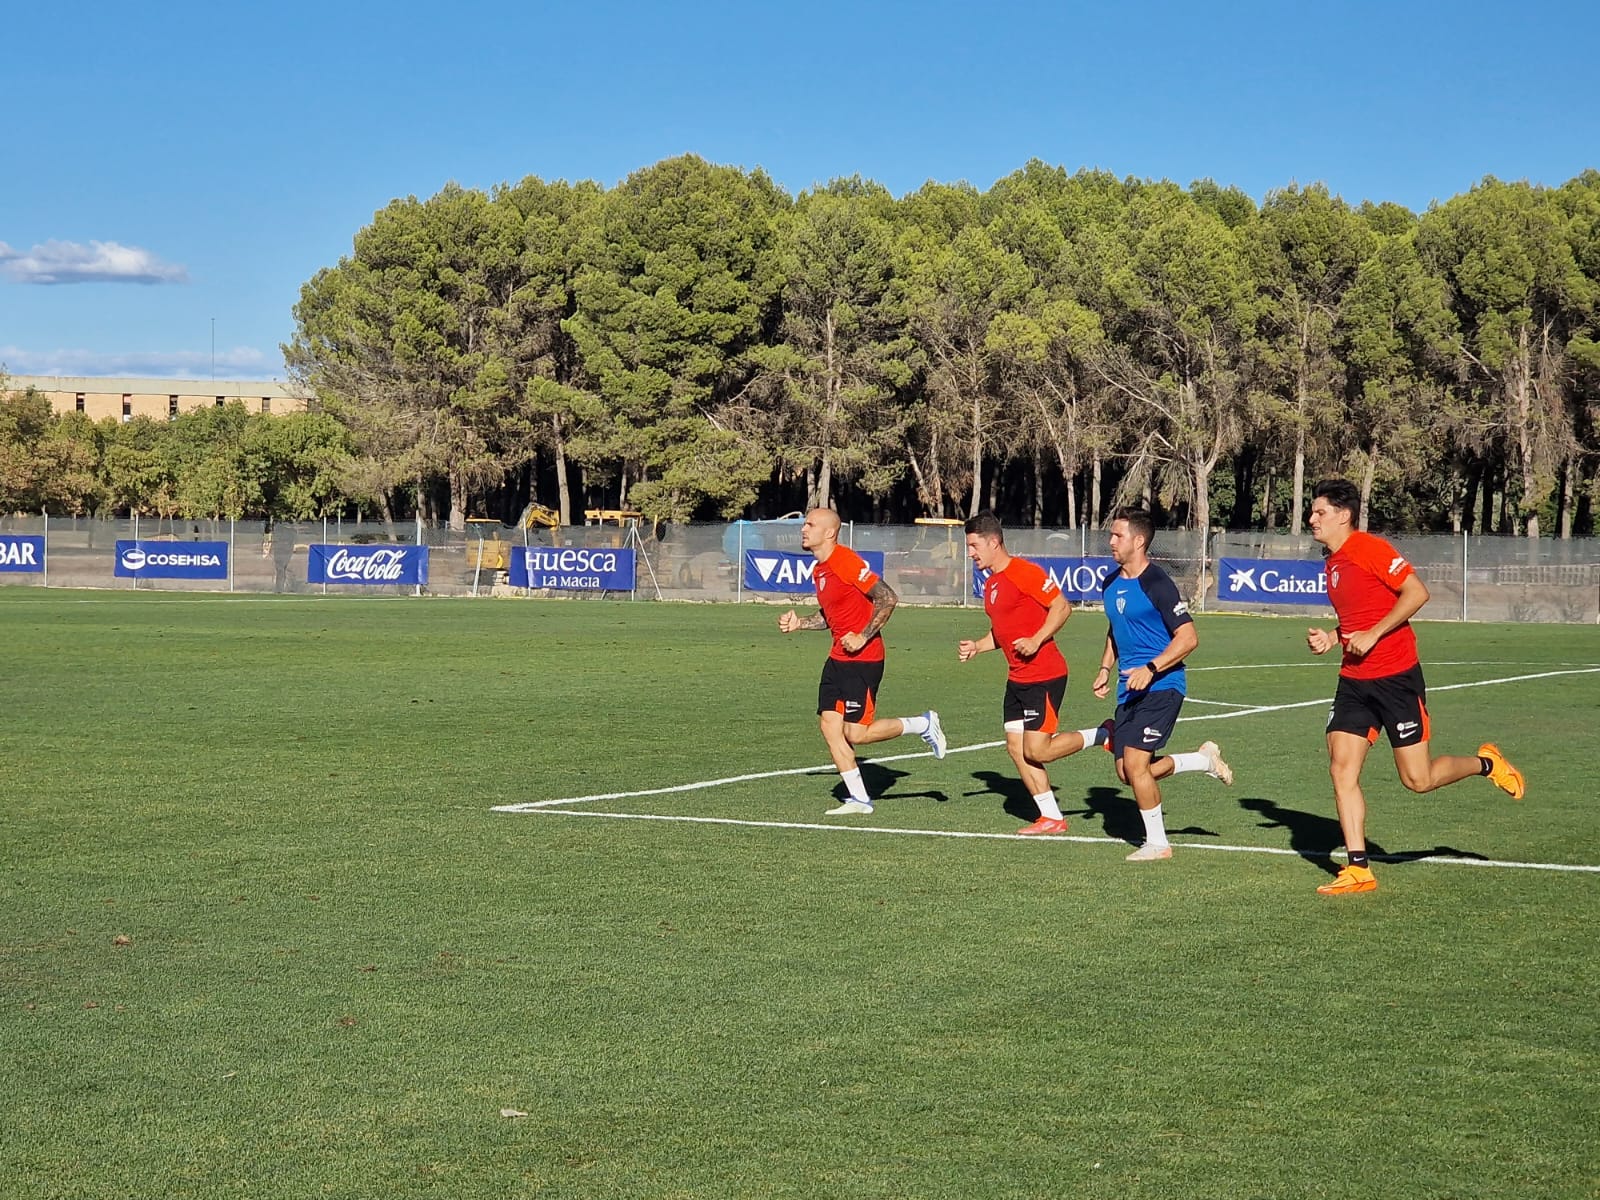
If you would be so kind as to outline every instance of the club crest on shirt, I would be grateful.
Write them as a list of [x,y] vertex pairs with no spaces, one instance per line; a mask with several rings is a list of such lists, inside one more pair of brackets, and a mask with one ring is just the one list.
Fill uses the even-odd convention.
[[1117,611],[1121,613],[1125,612],[1126,604],[1126,596],[1118,595],[1116,602]]
[[1336,565],[1330,572],[1330,588],[1337,588],[1339,583],[1339,569]]
[[816,581],[816,585],[819,592],[825,589],[827,585],[827,576],[817,572],[814,576]]

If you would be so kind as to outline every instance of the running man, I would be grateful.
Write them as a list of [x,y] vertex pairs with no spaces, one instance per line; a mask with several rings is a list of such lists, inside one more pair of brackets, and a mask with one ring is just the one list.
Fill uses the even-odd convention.
[[801,528],[801,544],[816,560],[812,578],[821,612],[803,619],[791,609],[778,618],[778,628],[784,635],[802,630],[830,630],[834,637],[820,679],[818,709],[820,731],[849,794],[846,800],[825,815],[857,815],[873,813],[873,803],[862,778],[853,747],[916,733],[928,744],[936,758],[944,758],[947,744],[938,713],[930,709],[920,716],[875,719],[876,696],[885,670],[885,652],[880,632],[898,602],[898,595],[852,549],[837,543],[842,521],[831,508],[816,508],[808,513]]
[[1063,834],[1068,829],[1045,769],[1047,764],[1105,739],[1105,730],[1059,731],[1059,718],[1067,684],[1068,666],[1053,637],[1069,619],[1072,607],[1045,570],[1029,560],[1011,555],[1005,549],[1003,527],[995,515],[986,509],[964,523],[969,559],[988,575],[983,584],[984,607],[991,629],[980,639],[959,641],[957,658],[964,663],[980,653],[1001,649],[1009,667],[1002,709],[1006,747],[1039,811],[1038,819],[1018,831],[1025,835]]
[[1524,796],[1524,777],[1492,742],[1480,745],[1476,756],[1432,756],[1425,684],[1410,620],[1430,598],[1428,589],[1406,559],[1386,539],[1355,529],[1360,514],[1361,494],[1351,482],[1336,478],[1316,485],[1309,517],[1311,535],[1329,551],[1325,563],[1327,594],[1339,623],[1335,631],[1311,627],[1306,642],[1313,653],[1322,656],[1338,644],[1344,650],[1339,680],[1325,730],[1337,812],[1349,862],[1319,893],[1343,896],[1377,889],[1377,882],[1369,864],[1364,836],[1366,805],[1359,778],[1368,752],[1382,728],[1387,734],[1401,782],[1412,792],[1425,793],[1480,774],[1517,800]]
[[1215,741],[1205,741],[1195,752],[1156,757],[1174,731],[1186,694],[1185,659],[1198,647],[1198,635],[1187,605],[1169,575],[1147,557],[1155,533],[1152,515],[1143,509],[1124,508],[1115,511],[1109,527],[1109,547],[1121,570],[1105,582],[1103,596],[1109,627],[1101,665],[1091,688],[1098,698],[1109,695],[1111,671],[1118,670],[1117,706],[1113,720],[1112,743],[1118,777],[1131,788],[1145,826],[1145,842],[1126,857],[1131,863],[1170,859],[1173,853],[1164,825],[1159,780],[1174,774],[1204,772],[1228,785],[1234,778]]

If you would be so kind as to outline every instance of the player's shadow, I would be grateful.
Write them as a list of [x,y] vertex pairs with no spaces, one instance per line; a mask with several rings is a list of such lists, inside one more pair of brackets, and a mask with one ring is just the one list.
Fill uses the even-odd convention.
[[[869,795],[875,798],[899,800],[927,798],[939,803],[947,802],[949,797],[945,792],[934,789],[915,791],[904,791],[890,790],[901,780],[907,777],[909,772],[888,767],[876,763],[864,762],[859,765]],[[841,800],[848,797],[848,790],[841,781],[835,786],[834,793]]]
[[[1106,836],[1134,844],[1142,843],[1145,835],[1143,822],[1132,796],[1117,787],[1093,786],[1085,794],[1082,808],[1062,808],[1065,817],[1098,818]],[[1003,800],[1003,811],[1008,815],[1026,823],[1038,818],[1038,809],[1030,794],[1018,778],[997,772],[976,771],[973,776],[983,787],[966,795],[999,794]],[[1191,826],[1182,829],[1169,828],[1168,833],[1217,837],[1216,831]]]
[[[1246,797],[1239,800],[1240,807],[1265,818],[1257,824],[1264,829],[1283,829],[1288,833],[1290,850],[1317,864],[1330,875],[1337,874],[1342,864],[1331,856],[1345,844],[1344,834],[1336,817],[1314,814],[1282,806],[1271,800],[1257,797]],[[1366,848],[1371,859],[1391,863],[1404,863],[1432,857],[1451,857],[1486,860],[1485,855],[1441,845],[1431,849],[1391,852],[1369,837]]]
[[[1089,788],[1084,797],[1084,807],[1080,809],[1063,809],[1065,816],[1099,817],[1105,836],[1135,844],[1141,844],[1145,838],[1145,828],[1138,806],[1130,793],[1122,788],[1102,785]],[[1179,828],[1168,826],[1167,835],[1218,837],[1216,831],[1193,825]],[[1171,810],[1164,804],[1168,816]]]
[[999,794],[1002,799],[1002,810],[1008,815],[1026,823],[1035,820],[1039,814],[1031,795],[1018,777],[994,771],[975,771],[972,776],[981,786],[972,792],[964,793],[967,797]]

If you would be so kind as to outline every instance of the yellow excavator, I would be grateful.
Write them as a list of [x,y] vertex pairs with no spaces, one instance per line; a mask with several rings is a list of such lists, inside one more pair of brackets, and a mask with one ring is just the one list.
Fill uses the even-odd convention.
[[554,531],[562,526],[558,511],[533,501],[525,509],[515,526],[508,527],[496,518],[468,518],[467,567],[469,571],[506,571],[509,565],[512,543],[502,536],[509,528],[520,529],[546,528]]

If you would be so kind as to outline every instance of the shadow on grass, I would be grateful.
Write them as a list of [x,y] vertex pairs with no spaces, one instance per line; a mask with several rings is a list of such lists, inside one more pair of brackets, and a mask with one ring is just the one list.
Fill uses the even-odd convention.
[[[1063,808],[1063,815],[1069,818],[1098,818],[1105,836],[1136,845],[1144,841],[1144,825],[1137,806],[1130,794],[1117,787],[1100,785],[1089,788],[1083,799],[1082,808]],[[1040,815],[1031,794],[1017,777],[989,771],[973,772],[973,778],[983,786],[965,796],[997,794],[1002,797],[1002,808],[1006,814],[1027,824]],[[1196,826],[1169,828],[1169,835],[1218,837],[1218,832]]]
[[[907,777],[909,772],[863,761],[859,766],[869,795],[875,800],[886,799],[905,800],[919,798],[927,798],[939,803],[946,803],[950,798],[945,792],[937,790],[907,791],[891,791],[899,781]],[[832,794],[841,801],[848,798],[848,790],[842,782],[836,778]]]
[[[1284,807],[1271,800],[1257,797],[1246,797],[1239,800],[1240,807],[1266,818],[1257,825],[1264,829],[1283,829],[1289,834],[1289,849],[1315,863],[1331,875],[1337,874],[1341,864],[1332,858],[1333,852],[1344,846],[1344,834],[1336,818]],[[1379,843],[1368,837],[1367,848],[1370,859],[1390,863],[1406,863],[1434,857],[1452,857],[1487,861],[1487,855],[1441,845],[1434,848],[1393,852],[1385,850]]]

